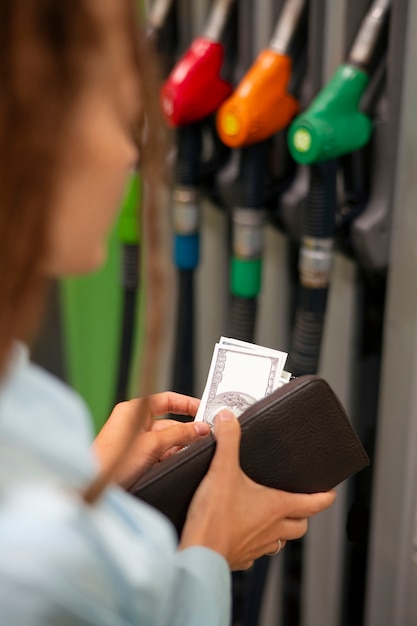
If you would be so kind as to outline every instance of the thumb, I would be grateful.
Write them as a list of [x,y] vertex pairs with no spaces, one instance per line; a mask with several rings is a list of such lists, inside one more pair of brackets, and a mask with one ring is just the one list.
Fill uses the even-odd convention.
[[223,410],[215,417],[214,434],[217,443],[215,455],[212,463],[223,471],[227,471],[228,468],[234,468],[239,465],[240,453],[240,448],[241,430],[239,421],[231,411],[227,410]]

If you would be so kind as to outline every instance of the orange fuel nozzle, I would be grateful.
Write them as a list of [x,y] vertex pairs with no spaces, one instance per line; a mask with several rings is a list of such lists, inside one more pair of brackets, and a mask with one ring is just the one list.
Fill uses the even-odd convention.
[[289,56],[275,52],[272,48],[261,52],[255,62],[244,77],[231,97],[226,100],[219,109],[216,120],[217,128],[221,140],[227,145],[234,148],[252,144],[264,140],[283,128],[287,126],[299,109],[299,105],[297,101],[287,90],[292,68],[292,61]]

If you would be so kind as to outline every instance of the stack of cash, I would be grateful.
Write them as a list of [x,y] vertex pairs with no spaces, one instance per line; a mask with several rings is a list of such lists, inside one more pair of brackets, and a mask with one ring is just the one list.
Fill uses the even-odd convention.
[[206,421],[213,426],[215,416],[223,409],[229,409],[238,417],[250,406],[290,380],[291,374],[284,370],[287,353],[226,337],[221,337],[214,350],[212,360],[206,385],[195,421]]

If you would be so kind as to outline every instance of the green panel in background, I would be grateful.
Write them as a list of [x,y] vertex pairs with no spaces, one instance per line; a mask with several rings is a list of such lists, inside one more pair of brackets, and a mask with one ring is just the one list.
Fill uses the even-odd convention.
[[[92,413],[96,430],[101,428],[111,411],[115,391],[119,351],[119,343],[122,306],[122,291],[120,283],[120,239],[132,241],[133,236],[129,234],[129,226],[126,231],[126,221],[131,229],[138,225],[138,220],[132,217],[132,205],[137,210],[139,189],[138,178],[134,177],[127,190],[118,225],[114,228],[109,240],[107,262],[99,272],[85,277],[64,279],[61,284],[61,301],[65,359],[68,381],[86,401]],[[136,345],[134,354],[138,354]]]
[[102,426],[109,414],[115,387],[122,295],[119,277],[120,264],[119,243],[115,230],[110,237],[107,262],[101,270],[93,275],[79,278],[72,278],[62,281],[61,290],[66,368],[69,382],[86,401],[92,413],[96,430]]

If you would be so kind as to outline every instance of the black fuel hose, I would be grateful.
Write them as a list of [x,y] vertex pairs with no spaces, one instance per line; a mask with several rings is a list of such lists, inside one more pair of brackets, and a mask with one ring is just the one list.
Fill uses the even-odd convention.
[[136,326],[136,314],[137,296],[139,289],[139,265],[140,247],[136,244],[124,244],[122,247],[122,257],[121,280],[123,295],[121,334],[120,338],[116,388],[114,404],[126,400],[128,395],[128,390],[129,376],[132,358],[134,341],[134,334]]
[[310,166],[310,188],[302,219],[302,238],[300,260],[300,284],[298,292],[298,301],[290,355],[290,371],[295,375],[317,373],[320,353],[333,252],[337,201],[336,183],[337,179],[337,162],[334,160]]
[[197,187],[199,180],[199,174],[202,144],[201,123],[178,128],[178,151],[176,167],[176,187],[173,194],[174,202],[173,210],[174,234],[174,254],[178,280],[178,306],[176,316],[175,340],[172,379],[172,386],[174,391],[188,395],[194,395],[194,274],[199,262],[199,229],[200,211],[198,201]]

